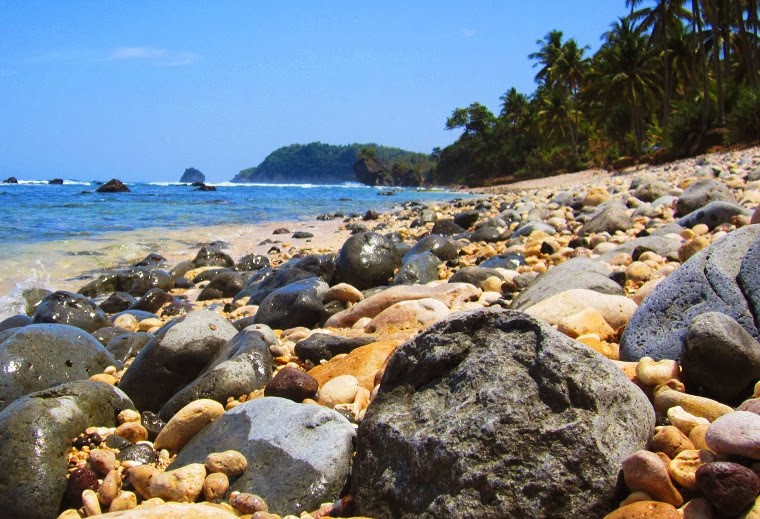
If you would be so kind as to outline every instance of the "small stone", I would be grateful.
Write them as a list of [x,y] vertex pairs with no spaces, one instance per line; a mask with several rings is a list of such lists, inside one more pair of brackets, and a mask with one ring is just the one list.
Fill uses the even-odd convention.
[[234,450],[229,450],[219,453],[212,453],[208,455],[205,461],[205,467],[209,473],[214,473],[219,472],[224,474],[231,478],[235,478],[243,474],[248,465],[247,460],[243,454]]
[[167,501],[173,501],[191,503],[196,501],[203,491],[203,486],[206,476],[206,470],[203,464],[195,463],[174,470],[156,473],[151,479],[149,489],[151,497],[158,497]]
[[666,503],[655,501],[639,501],[617,509],[604,517],[604,519],[682,519],[677,509],[671,505]]
[[692,499],[679,509],[680,514],[682,515],[683,519],[715,519],[716,517],[715,510],[707,499],[703,498],[696,498]]
[[118,426],[114,432],[115,434],[124,438],[134,444],[148,439],[148,432],[139,422],[127,422]]
[[614,335],[614,331],[604,319],[601,313],[597,310],[593,308],[588,308],[577,313],[562,319],[558,324],[557,330],[572,338],[577,338],[583,335],[592,333],[598,335],[600,340],[606,340]]
[[699,425],[709,426],[710,422],[704,418],[695,416],[687,412],[679,406],[674,406],[667,410],[667,416],[670,423],[686,435],[690,436],[691,432]]
[[116,467],[116,456],[114,452],[106,449],[94,449],[89,454],[88,462],[98,476],[103,477]]
[[710,241],[706,237],[698,236],[682,245],[678,251],[678,257],[680,262],[682,263],[698,252],[710,245]]
[[679,406],[688,412],[696,416],[703,417],[712,422],[723,415],[734,411],[733,408],[711,399],[685,393],[683,384],[676,380],[671,380],[666,383],[656,387],[653,392],[653,401],[656,412],[667,413],[667,410],[675,406]]
[[307,373],[299,369],[286,366],[277,373],[267,384],[264,391],[265,396],[272,396],[284,398],[297,402],[301,402],[307,398],[313,398],[316,394],[319,387],[317,380]]
[[662,452],[672,459],[676,457],[679,453],[685,450],[693,450],[694,446],[687,436],[675,426],[670,425],[659,428],[651,441],[650,450],[654,452]]
[[148,499],[152,497],[150,491],[150,484],[154,476],[160,472],[156,467],[149,465],[141,465],[127,469],[129,481],[138,494],[144,499]]
[[678,507],[684,502],[681,495],[671,482],[666,465],[661,458],[652,452],[641,450],[630,455],[624,460],[622,465],[624,478],[626,484],[630,490],[645,492],[657,500],[665,502]]
[[113,326],[120,328],[126,331],[133,332],[138,331],[138,320],[134,315],[130,314],[122,314],[115,318],[113,322]]
[[122,479],[118,470],[114,469],[109,472],[104,478],[103,481],[98,490],[97,495],[99,502],[105,507],[109,507],[111,504],[121,491],[122,485]]
[[81,500],[82,494],[86,489],[97,490],[99,485],[96,473],[88,467],[75,468],[71,473],[70,472],[65,492],[65,495],[69,503],[75,507],[81,506]]
[[655,361],[650,357],[643,357],[639,362],[636,368],[636,376],[641,382],[648,386],[655,386],[666,383],[667,381],[678,377],[680,373],[680,368],[677,362],[669,359],[663,359],[659,361]]
[[341,375],[326,382],[320,389],[317,396],[317,400],[320,404],[333,409],[337,404],[344,404],[353,403],[356,396],[360,388],[359,381],[353,375]]
[[96,374],[88,378],[94,382],[98,382],[110,385],[116,385],[117,379],[112,375],[107,374],[104,373]]
[[257,495],[249,493],[233,492],[230,497],[230,505],[235,509],[243,514],[253,514],[257,512],[268,512],[268,507],[263,498]]
[[760,460],[760,415],[746,411],[737,411],[721,416],[710,425],[706,432],[705,439],[707,445],[711,450],[720,455],[735,455],[753,459]]
[[697,485],[703,494],[715,507],[719,513],[731,516],[737,515],[748,508],[755,500],[760,492],[760,477],[748,468],[736,463],[726,462],[715,462],[703,465],[696,472]]
[[56,519],[81,519],[81,515],[79,513],[76,509],[67,509],[62,512],[62,513],[58,515]]
[[698,424],[691,430],[689,434],[689,438],[697,449],[708,449],[705,439],[706,433],[709,428],[709,423],[707,424]]
[[140,444],[132,445],[120,451],[116,458],[124,465],[129,462],[134,466],[138,464],[151,464],[156,462],[158,458],[156,453],[152,446],[144,443],[138,443]]
[[363,293],[348,283],[339,283],[329,288],[325,295],[324,300],[325,303],[336,301],[343,303],[356,303],[364,299]]
[[155,439],[154,446],[155,450],[166,449],[173,452],[177,452],[196,434],[207,425],[224,414],[224,407],[218,402],[208,399],[199,399],[188,404],[177,412],[167,423]]
[[226,474],[220,472],[216,472],[208,475],[205,479],[203,485],[203,495],[205,500],[211,502],[217,502],[223,499],[229,488],[229,480]]
[[136,494],[130,491],[121,491],[117,497],[112,501],[109,508],[109,512],[114,512],[134,509],[137,505],[137,498]]
[[93,490],[87,489],[82,492],[81,501],[82,499],[82,504],[86,517],[102,514],[102,510],[99,502],[97,493]]
[[639,283],[643,283],[651,279],[654,273],[649,265],[641,261],[633,261],[626,269],[626,279]]
[[589,189],[585,196],[583,200],[583,205],[588,206],[595,207],[610,199],[611,197],[609,192],[603,187],[598,186],[594,186]]
[[694,450],[685,450],[679,453],[669,464],[668,470],[673,481],[683,488],[689,490],[695,490],[697,485],[696,482],[696,472],[698,468],[706,463],[716,461],[715,455],[711,452],[707,450]]
[[117,416],[117,422],[120,424],[131,422],[141,422],[141,416],[139,412],[131,409],[127,409],[120,412]]

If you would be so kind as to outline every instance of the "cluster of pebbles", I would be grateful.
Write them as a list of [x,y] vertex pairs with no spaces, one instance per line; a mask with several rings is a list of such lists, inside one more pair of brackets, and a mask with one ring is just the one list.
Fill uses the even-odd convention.
[[[757,320],[751,262],[757,235],[755,209],[760,203],[760,148],[750,148],[590,178],[560,177],[533,186],[491,188],[472,199],[461,199],[435,206],[411,204],[382,215],[373,211],[346,219],[343,231],[352,233],[338,252],[318,248],[319,235],[303,246],[279,242],[268,254],[232,260],[218,243],[203,248],[196,258],[164,271],[161,256],[150,256],[143,263],[151,268],[137,280],[113,274],[89,284],[79,294],[30,294],[32,317],[18,316],[0,324],[3,331],[41,323],[70,323],[92,334],[118,362],[100,366],[89,380],[123,389],[137,409],[122,409],[112,427],[93,424],[74,439],[68,452],[63,518],[103,517],[318,517],[373,513],[359,502],[364,487],[354,480],[353,493],[340,489],[317,508],[271,512],[264,497],[231,489],[251,461],[235,449],[209,453],[204,459],[173,468],[177,455],[213,425],[244,414],[250,403],[276,397],[337,413],[320,421],[343,420],[359,431],[385,383],[383,375],[395,353],[435,325],[477,311],[517,310],[608,359],[648,398],[653,424],[642,425],[649,440],[618,462],[626,492],[610,487],[616,506],[607,506],[608,519],[760,517],[760,385],[760,342],[744,319]],[[151,384],[156,373],[144,365],[163,361],[147,350],[170,337],[172,327],[184,321],[191,336],[193,318],[219,337],[214,354],[224,350],[224,360],[210,355],[195,362],[195,372],[159,401]],[[696,297],[675,303],[661,312],[653,301],[667,291],[693,290],[694,281],[675,279],[715,249],[750,302],[744,311],[731,314],[731,292],[718,286],[720,304]],[[221,389],[202,378],[236,355],[260,363],[265,375],[249,388]],[[659,333],[646,328],[654,321],[645,311],[686,319],[675,352],[672,342],[659,345],[660,333],[676,332],[676,324],[660,323]],[[254,335],[268,353],[267,358],[234,342],[235,333]],[[88,311],[63,320],[56,302]],[[124,286],[142,283],[142,295],[134,298]],[[535,517],[554,515],[545,509],[535,511]],[[449,510],[452,515],[467,515],[467,510]]]

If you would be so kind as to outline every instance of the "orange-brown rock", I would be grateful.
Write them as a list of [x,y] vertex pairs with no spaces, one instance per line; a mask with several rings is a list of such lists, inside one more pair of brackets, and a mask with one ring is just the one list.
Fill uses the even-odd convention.
[[402,342],[395,341],[380,341],[357,348],[346,356],[326,363],[311,369],[308,373],[319,382],[320,387],[330,380],[338,376],[347,374],[355,376],[362,387],[371,391],[374,386],[375,375],[383,366],[386,360]]
[[620,508],[606,515],[604,519],[681,519],[681,516],[675,507],[666,503],[655,501],[640,501]]

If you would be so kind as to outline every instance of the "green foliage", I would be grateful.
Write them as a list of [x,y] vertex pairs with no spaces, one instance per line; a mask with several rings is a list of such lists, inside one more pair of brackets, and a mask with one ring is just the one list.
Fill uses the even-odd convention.
[[728,115],[727,122],[729,130],[729,138],[732,143],[750,142],[760,140],[760,88],[744,88],[739,93],[735,103],[732,109]]
[[403,159],[412,164],[428,164],[430,160],[429,156],[421,153],[410,152],[402,149],[371,144],[332,145],[317,142],[306,144],[294,144],[280,148],[271,153],[257,166],[241,170],[231,181],[236,182],[297,183],[327,184],[357,181],[352,167],[361,153],[372,153],[378,160],[392,162]]
[[684,156],[688,154],[696,152],[700,145],[703,137],[702,127],[703,113],[703,103],[696,101],[684,100],[674,105],[674,110],[667,125],[664,129],[663,135],[665,145],[670,151],[672,156]]

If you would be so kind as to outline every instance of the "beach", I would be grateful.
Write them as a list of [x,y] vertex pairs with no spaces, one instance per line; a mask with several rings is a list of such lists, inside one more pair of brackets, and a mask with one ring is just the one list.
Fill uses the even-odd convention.
[[[13,486],[28,490],[9,517],[175,517],[511,517],[675,517],[699,512],[730,517],[757,512],[760,479],[752,469],[758,456],[758,417],[760,367],[756,259],[759,253],[760,147],[611,172],[589,171],[480,189],[452,201],[405,202],[394,208],[335,218],[216,226],[169,231],[153,228],[125,232],[63,252],[90,250],[109,255],[75,255],[49,273],[45,288],[70,292],[38,293],[31,316],[2,321],[4,348],[15,357],[0,357],[0,366],[13,382],[0,391],[1,462],[24,459],[0,476],[0,501]],[[32,434],[50,449],[35,449],[28,439]],[[102,268],[113,261],[121,266],[114,272]]]

